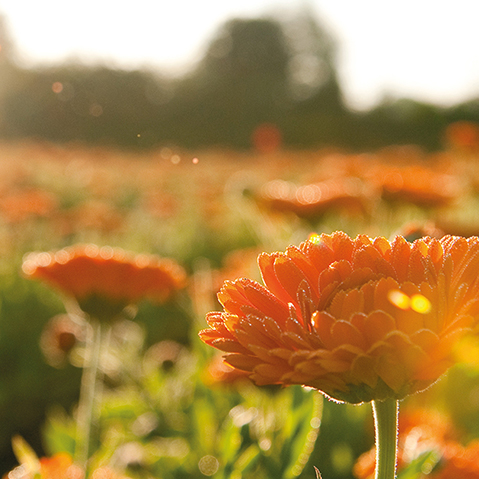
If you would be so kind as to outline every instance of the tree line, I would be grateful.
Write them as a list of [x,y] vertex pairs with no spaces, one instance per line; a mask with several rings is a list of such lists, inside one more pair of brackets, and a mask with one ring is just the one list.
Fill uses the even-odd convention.
[[179,78],[172,78],[157,72],[142,70],[132,71],[71,63],[59,66],[30,69],[19,67],[16,61],[15,47],[9,40],[5,22],[0,22],[0,67],[2,71],[0,82],[0,138],[11,139],[33,137],[56,141],[83,141],[88,143],[147,148],[163,145],[175,145],[187,148],[209,147],[252,148],[257,129],[265,124],[275,129],[283,145],[290,148],[309,148],[333,146],[362,150],[393,144],[417,144],[429,149],[440,148],[446,125],[457,120],[479,121],[479,99],[449,108],[403,99],[386,101],[368,112],[354,112],[345,105],[336,69],[336,45],[334,40],[312,15],[304,10],[286,21],[272,18],[232,19],[220,27],[200,60],[190,71]]

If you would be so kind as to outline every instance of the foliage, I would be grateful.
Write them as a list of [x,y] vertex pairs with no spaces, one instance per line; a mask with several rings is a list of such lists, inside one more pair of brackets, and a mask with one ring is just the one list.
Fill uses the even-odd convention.
[[[437,155],[413,147],[378,150],[372,155],[351,155],[338,151],[279,151],[265,155],[216,150],[194,152],[164,147],[139,154],[122,150],[40,142],[1,143],[0,236],[4,253],[0,261],[0,348],[1,352],[0,400],[2,420],[1,467],[4,473],[14,465],[10,439],[20,433],[41,457],[61,450],[74,451],[73,418],[78,397],[80,344],[63,368],[53,368],[45,363],[38,343],[50,318],[65,312],[59,297],[43,285],[25,279],[19,274],[23,255],[30,250],[53,250],[80,242],[121,247],[133,251],[173,257],[189,271],[189,289],[176,301],[158,307],[146,302],[139,304],[136,320],[114,337],[105,368],[106,388],[97,461],[127,458],[130,475],[160,477],[170,471],[171,477],[202,477],[198,467],[218,467],[215,477],[234,477],[234,470],[261,477],[289,477],[298,458],[310,456],[300,477],[314,478],[313,464],[329,479],[351,478],[352,465],[373,443],[369,408],[324,403],[318,438],[312,451],[306,446],[316,432],[318,407],[312,393],[295,387],[282,390],[253,389],[248,385],[215,389],[203,383],[209,353],[201,349],[195,332],[204,326],[204,312],[218,308],[215,296],[223,280],[252,275],[257,252],[283,250],[288,244],[302,242],[312,231],[328,233],[340,229],[353,236],[359,233],[390,236],[399,231],[407,235],[452,233],[469,235],[477,232],[477,145],[452,144]],[[461,429],[465,443],[479,436],[475,405],[477,374],[465,367],[409,401],[445,409]],[[332,179],[351,193],[349,185],[361,185],[360,191],[367,199],[365,208],[354,209],[342,200],[323,205],[316,192],[334,191]],[[271,180],[281,180],[279,193],[286,183],[295,192],[302,188],[303,210],[286,208],[288,197],[282,202],[265,202],[265,187]],[[156,344],[173,339],[183,353],[179,364],[170,359],[154,364]],[[471,363],[478,360],[471,345]]]
[[339,146],[360,150],[382,147],[391,144],[418,144],[435,151],[443,145],[442,130],[448,124],[461,120],[478,121],[477,99],[448,109],[407,99],[385,99],[379,106],[368,112],[353,112],[345,105],[335,62],[337,48],[328,31],[306,8],[287,18],[233,19],[221,26],[212,38],[203,57],[183,76],[174,78],[152,70],[131,71],[72,63],[59,66],[25,69],[17,66],[17,54],[4,23],[0,24],[2,81],[0,85],[0,137],[6,139],[36,137],[56,141],[84,141],[92,144],[147,149],[163,145],[178,145],[184,148],[221,147],[248,149],[255,147],[253,138],[257,128],[264,124],[275,125],[285,146],[297,148]]

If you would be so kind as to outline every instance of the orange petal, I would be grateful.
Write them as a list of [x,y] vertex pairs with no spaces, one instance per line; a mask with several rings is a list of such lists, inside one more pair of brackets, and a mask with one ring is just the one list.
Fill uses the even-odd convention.
[[384,356],[377,362],[377,374],[384,382],[388,386],[395,392],[399,392],[411,378],[408,372],[403,364],[395,358],[391,356]]
[[428,329],[423,329],[416,332],[410,336],[412,342],[420,347],[426,352],[437,346],[439,340],[439,336],[432,331]]
[[279,256],[275,259],[274,266],[275,274],[285,291],[289,296],[289,300],[297,301],[297,294],[299,286],[302,282],[307,282],[305,275],[302,272],[288,256]]
[[[237,341],[229,339],[218,338],[213,340],[208,344],[222,351],[226,352],[235,353],[248,354],[248,349],[245,348]],[[202,339],[204,340],[206,339],[202,335]]]
[[351,366],[351,376],[356,379],[358,383],[362,382],[366,384],[372,388],[376,388],[378,377],[376,370],[376,364],[375,360],[370,357],[365,355],[362,355],[355,358]]
[[335,295],[329,309],[330,312],[335,318],[348,319],[357,312],[364,312],[364,296],[361,290],[353,289],[346,293],[342,291]]
[[370,345],[371,345],[383,339],[389,332],[393,331],[396,327],[394,319],[389,315],[382,311],[374,311],[367,316],[364,322],[364,325],[362,333]]
[[390,261],[392,266],[396,272],[395,276],[399,282],[405,281],[407,277],[408,268],[411,251],[410,244],[401,236],[396,236],[391,244]]
[[243,279],[244,289],[245,294],[250,303],[262,313],[273,318],[278,321],[283,322],[288,316],[288,307],[268,290],[255,281]]
[[324,344],[326,348],[331,349],[334,347],[332,342],[331,329],[336,319],[328,313],[323,311],[316,311],[313,315],[312,322],[315,330],[318,334],[320,341]]
[[251,371],[259,364],[261,364],[261,360],[258,358],[252,356],[239,354],[228,354],[223,357],[225,361],[232,366],[245,371]]
[[367,347],[366,342],[364,337],[358,329],[349,322],[341,320],[334,322],[331,328],[331,341],[329,345],[328,344],[328,349],[332,349],[340,346],[346,343],[357,347],[361,349],[365,349]]

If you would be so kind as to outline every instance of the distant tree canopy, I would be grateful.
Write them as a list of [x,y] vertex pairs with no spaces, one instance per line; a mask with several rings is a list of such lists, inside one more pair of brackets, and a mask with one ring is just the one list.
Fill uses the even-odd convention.
[[478,121],[477,101],[448,110],[407,100],[384,103],[370,112],[356,114],[345,107],[336,68],[336,46],[334,40],[309,12],[304,11],[286,20],[267,18],[229,20],[216,32],[203,57],[189,73],[180,78],[169,78],[150,71],[128,71],[72,64],[49,68],[27,69],[18,67],[15,62],[16,54],[3,21],[0,17],[0,70],[0,137],[7,138],[37,137],[59,141],[77,140],[129,147],[150,147],[166,144],[190,147],[222,146],[236,148],[250,148],[254,131],[262,124],[274,125],[281,134],[285,147],[305,148],[331,145],[356,149],[365,149],[393,143],[415,143],[432,149],[440,146],[442,131],[449,122],[464,119]]

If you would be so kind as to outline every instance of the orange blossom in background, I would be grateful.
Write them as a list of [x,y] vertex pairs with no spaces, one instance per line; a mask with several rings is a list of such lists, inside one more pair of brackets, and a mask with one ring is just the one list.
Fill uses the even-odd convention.
[[31,253],[26,256],[23,265],[23,271],[29,278],[42,280],[60,290],[69,297],[76,300],[82,311],[101,320],[112,320],[127,306],[143,299],[149,299],[160,302],[167,300],[177,291],[186,285],[186,275],[182,267],[172,260],[142,254],[134,255],[121,249],[107,246],[101,248],[95,245],[76,245],[53,253],[49,252]]

